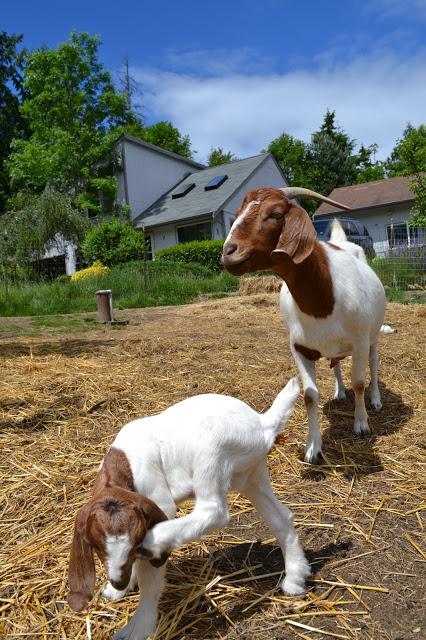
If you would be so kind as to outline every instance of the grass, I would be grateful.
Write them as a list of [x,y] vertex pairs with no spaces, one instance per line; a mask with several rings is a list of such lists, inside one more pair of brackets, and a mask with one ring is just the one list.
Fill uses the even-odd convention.
[[51,282],[28,282],[10,286],[6,299],[3,291],[0,300],[0,315],[8,317],[13,316],[37,316],[89,312],[96,311],[95,292],[100,289],[112,289],[114,306],[120,308],[128,308],[176,305],[188,303],[195,299],[198,295],[208,293],[223,294],[238,288],[238,279],[224,272],[217,274],[200,265],[187,265],[176,263],[150,263],[148,267],[148,282],[145,289],[144,282],[143,264],[137,261],[113,267],[107,275],[74,282],[55,281]]

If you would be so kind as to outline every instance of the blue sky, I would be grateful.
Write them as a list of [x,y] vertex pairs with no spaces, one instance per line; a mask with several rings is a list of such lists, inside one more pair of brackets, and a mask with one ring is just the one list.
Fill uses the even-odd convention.
[[2,6],[0,28],[10,33],[24,33],[26,47],[53,46],[65,39],[73,28],[101,36],[100,58],[112,73],[117,73],[127,53],[133,75],[142,83],[144,94],[140,99],[147,123],[167,118],[191,137],[198,160],[203,161],[211,147],[219,145],[241,157],[255,154],[283,131],[307,140],[320,123],[327,108],[336,109],[338,123],[353,137],[364,144],[379,143],[378,157],[386,157],[408,121],[416,125],[426,121],[426,0],[305,1],[275,0],[255,0],[152,2],[129,0],[125,3],[75,0],[71,3],[48,0],[23,0]]

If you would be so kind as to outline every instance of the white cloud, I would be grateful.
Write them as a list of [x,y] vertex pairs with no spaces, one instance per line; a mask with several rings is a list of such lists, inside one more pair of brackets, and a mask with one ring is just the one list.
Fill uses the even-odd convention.
[[[339,125],[360,143],[369,144],[377,142],[379,146],[378,158],[386,158],[409,120],[415,125],[424,122],[424,110],[426,102],[426,50],[409,59],[400,60],[393,54],[380,51],[363,57],[358,55],[349,62],[338,65],[324,59],[317,69],[293,71],[281,74],[268,72],[245,73],[232,69],[214,77],[144,69],[133,69],[132,74],[143,84],[145,109],[150,120],[169,119],[184,133],[190,135],[198,160],[204,161],[211,147],[220,146],[242,157],[256,154],[274,138],[284,131],[308,141],[312,132],[318,128],[327,109],[335,109]],[[221,64],[215,52],[210,52],[216,59]]]

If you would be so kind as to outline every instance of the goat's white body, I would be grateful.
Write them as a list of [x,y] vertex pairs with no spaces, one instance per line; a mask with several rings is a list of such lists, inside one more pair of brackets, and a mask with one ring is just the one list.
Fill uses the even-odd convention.
[[[304,581],[310,571],[292,524],[292,513],[278,501],[271,490],[266,463],[266,457],[273,444],[283,422],[288,419],[299,391],[297,383],[294,379],[280,392],[269,411],[261,415],[239,400],[231,397],[211,394],[192,397],[173,406],[158,415],[132,421],[122,428],[112,445],[126,454],[131,468],[135,489],[155,502],[170,519],[156,525],[146,533],[142,546],[155,558],[226,524],[228,520],[227,493],[232,488],[244,493],[265,518],[279,540],[286,563],[286,577],[282,585],[283,590],[292,595],[304,591]],[[136,569],[140,585],[144,590],[144,596],[134,616],[127,626],[116,634],[115,640],[142,640],[154,632],[158,600],[164,583],[164,567],[155,569],[145,561],[138,561]],[[192,512],[180,518],[174,518],[177,504],[190,496],[195,497],[195,506]],[[123,594],[108,585],[104,593],[113,599]]]
[[[285,283],[283,283],[280,296],[280,307],[288,328],[292,353],[301,375],[305,395],[310,399],[307,404],[309,423],[309,434],[305,454],[305,461],[312,462],[321,454],[321,437],[317,418],[318,392],[315,376],[315,365],[295,349],[295,345],[302,345],[306,348],[318,352],[324,357],[332,359],[342,358],[351,355],[353,359],[352,380],[354,386],[364,382],[366,366],[369,360],[372,374],[370,398],[373,408],[381,409],[381,402],[377,379],[377,343],[384,316],[385,306],[385,295],[383,287],[378,277],[368,265],[362,248],[350,242],[340,241],[337,232],[337,241],[332,234],[331,242],[341,249],[337,250],[326,243],[322,243],[326,253],[333,287],[334,305],[331,315],[325,318],[316,318],[301,311]],[[360,435],[368,433],[368,421],[364,400],[364,392],[355,391],[355,413],[354,432]],[[346,396],[339,363],[334,366],[336,378],[335,399],[342,399]],[[333,226],[334,233],[339,231],[338,226]]]
[[[300,344],[320,352],[322,356],[329,358],[352,355],[353,350],[360,340],[367,339],[371,344],[377,341],[384,314],[385,298],[382,284],[372,269],[364,261],[353,258],[352,247],[361,248],[351,242],[339,243],[343,250],[337,251],[323,243],[328,259],[333,286],[335,302],[332,314],[326,318],[316,318],[301,312],[285,282],[281,288],[280,302],[281,310],[288,326],[291,342]],[[349,245],[350,252],[345,245]]]

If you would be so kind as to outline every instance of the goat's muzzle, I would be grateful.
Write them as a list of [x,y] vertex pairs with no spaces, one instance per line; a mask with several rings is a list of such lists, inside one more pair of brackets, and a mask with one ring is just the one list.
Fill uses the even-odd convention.
[[246,252],[242,253],[241,252],[238,245],[232,242],[229,242],[224,244],[221,260],[222,264],[227,271],[234,275],[241,275],[247,272],[248,268],[249,257]]

